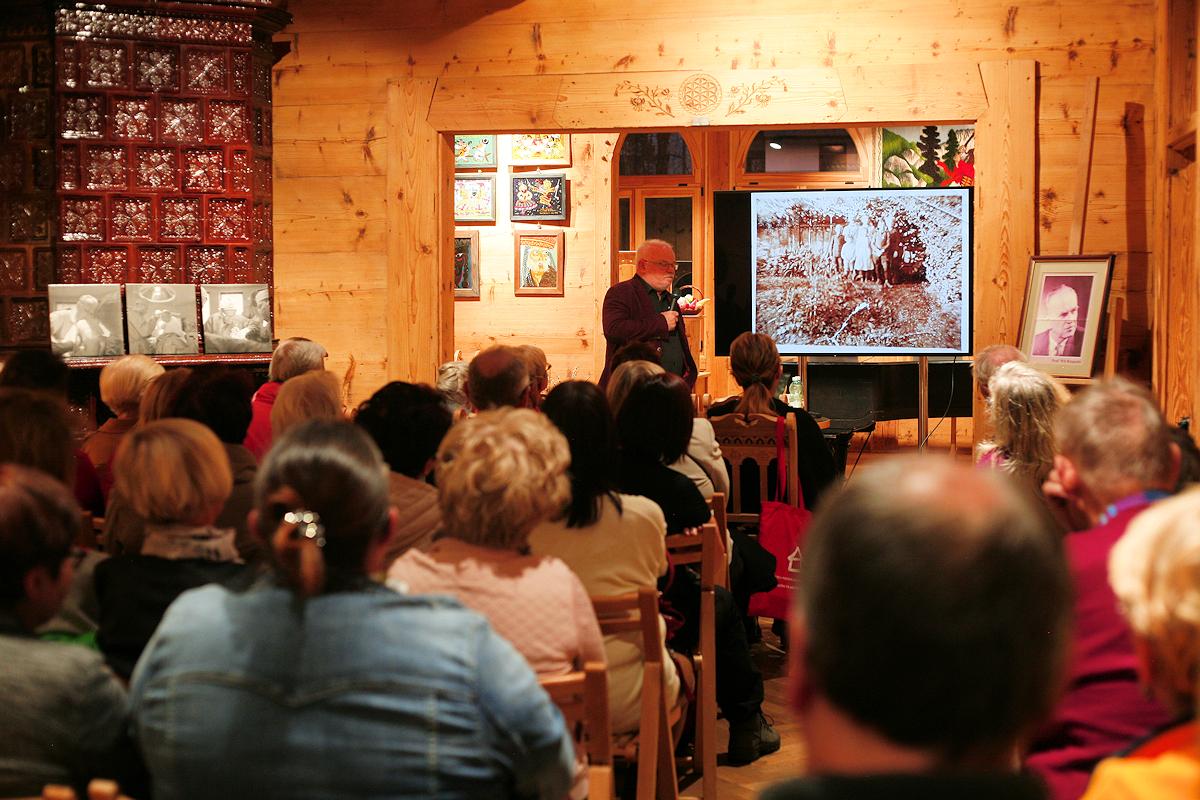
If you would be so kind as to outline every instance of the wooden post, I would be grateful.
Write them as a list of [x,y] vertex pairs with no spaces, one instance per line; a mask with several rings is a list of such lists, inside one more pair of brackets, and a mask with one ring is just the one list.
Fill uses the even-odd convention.
[[928,415],[928,375],[929,361],[927,356],[919,356],[918,361],[918,415],[917,426],[918,452],[926,451],[929,424]]
[[807,372],[808,366],[808,356],[799,356],[798,373],[802,380],[803,404],[804,408],[808,410],[809,404],[809,384]]

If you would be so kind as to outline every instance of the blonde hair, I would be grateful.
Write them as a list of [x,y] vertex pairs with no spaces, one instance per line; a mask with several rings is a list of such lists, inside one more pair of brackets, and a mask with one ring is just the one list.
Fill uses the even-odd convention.
[[610,378],[607,388],[607,399],[614,419],[633,388],[647,377],[660,374],[666,372],[662,366],[649,361],[636,360],[623,363],[614,370]]
[[570,486],[566,471],[571,460],[567,440],[544,415],[527,409],[504,408],[483,412],[452,427],[440,447],[437,455],[436,476],[444,528],[449,535],[480,545],[500,549],[518,549],[524,546],[533,526],[559,512],[570,498]]
[[774,384],[778,378],[781,361],[775,342],[770,336],[757,333],[743,332],[730,345],[730,367],[736,381],[744,390],[734,412],[743,414],[758,413],[773,413],[772,402]]
[[150,381],[142,395],[139,405],[138,423],[143,425],[156,420],[173,416],[175,407],[181,388],[191,375],[192,369],[185,367],[179,367],[165,372]]
[[181,523],[193,524],[210,522],[225,504],[232,490],[232,474],[224,447],[211,430],[196,421],[172,418],[155,421],[134,429],[124,436],[114,459],[115,491],[128,501],[133,510],[153,524]]
[[343,418],[343,405],[341,400],[339,383],[334,373],[324,370],[316,370],[299,375],[284,382],[278,393],[271,412],[271,422],[273,437],[278,437],[299,423],[313,419],[337,420]]
[[981,451],[997,450],[1005,457],[1002,468],[1007,472],[1026,477],[1039,486],[1044,482],[1052,468],[1055,453],[1054,420],[1060,405],[1059,395],[1050,379],[1037,369],[1019,361],[1010,361],[999,367],[989,380],[988,418],[993,432],[993,439],[981,446]]
[[164,373],[164,368],[150,357],[138,354],[119,357],[102,368],[99,378],[99,388],[102,401],[118,416],[126,417],[138,414],[140,400],[150,382]]
[[1148,643],[1151,653],[1148,664],[1151,686],[1159,697],[1180,712],[1191,710],[1200,678],[1200,487],[1156,504],[1133,519],[1126,532],[1113,548],[1109,558],[1109,582],[1132,629]]

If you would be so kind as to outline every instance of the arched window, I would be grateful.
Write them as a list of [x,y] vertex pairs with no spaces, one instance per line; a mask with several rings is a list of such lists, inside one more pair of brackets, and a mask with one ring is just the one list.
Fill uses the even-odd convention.
[[655,133],[633,133],[624,137],[621,147],[618,170],[620,176],[690,176],[694,171],[691,153],[687,143],[678,132],[657,132]]
[[871,160],[869,142],[873,140],[873,133],[854,129],[836,128],[744,131],[738,135],[734,150],[735,159],[740,156],[735,182],[740,186],[802,187],[809,186],[869,185]]

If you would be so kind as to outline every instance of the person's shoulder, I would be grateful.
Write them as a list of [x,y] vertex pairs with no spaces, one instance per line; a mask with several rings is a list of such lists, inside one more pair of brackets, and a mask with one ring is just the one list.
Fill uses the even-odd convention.
[[629,494],[618,494],[621,505],[622,524],[636,524],[640,523],[660,529],[665,525],[665,519],[661,507],[654,501],[644,496]]
[[693,417],[692,437],[704,441],[712,441],[715,437],[715,432],[711,421],[706,417]]
[[75,690],[86,681],[99,677],[108,680],[111,674],[105,664],[103,655],[96,650],[75,643],[42,640],[33,638],[0,636],[0,653],[9,675],[15,678],[19,675],[36,676],[39,686],[46,687],[65,685]]

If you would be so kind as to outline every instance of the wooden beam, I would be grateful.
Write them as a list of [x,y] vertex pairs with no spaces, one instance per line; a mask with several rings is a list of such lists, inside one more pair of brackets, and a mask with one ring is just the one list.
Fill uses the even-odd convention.
[[1082,244],[1088,203],[1098,92],[1099,77],[1091,77],[1085,88],[1084,114],[1079,129],[1080,138],[1072,222],[1068,248],[1068,255],[1082,255]]

